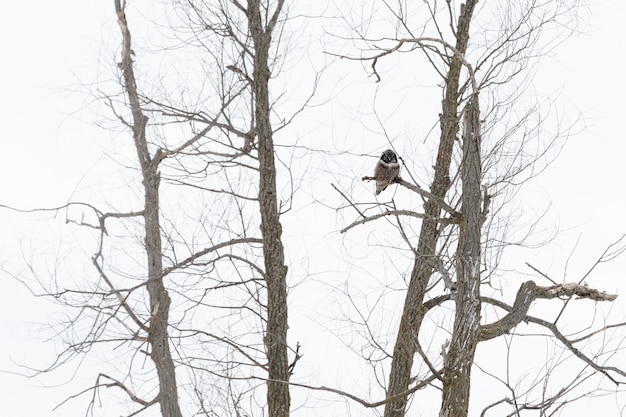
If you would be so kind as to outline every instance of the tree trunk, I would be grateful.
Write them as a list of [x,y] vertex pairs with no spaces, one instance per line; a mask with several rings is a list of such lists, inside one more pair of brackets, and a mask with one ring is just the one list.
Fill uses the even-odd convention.
[[481,220],[481,189],[480,124],[478,95],[473,95],[465,110],[463,142],[462,175],[462,221],[460,225],[459,238],[456,254],[456,268],[457,284],[455,320],[449,348],[444,361],[443,384],[443,396],[440,417],[463,417],[468,415],[471,370],[480,333],[480,290]]
[[162,251],[159,218],[159,186],[160,178],[156,167],[150,169],[144,177],[145,197],[145,242],[148,261],[148,278],[147,289],[149,294],[151,314],[148,340],[151,345],[151,356],[157,371],[159,382],[159,400],[161,411],[163,417],[177,417],[182,416],[179,406],[174,362],[170,351],[168,329],[169,321],[170,299],[167,291],[164,286],[162,276]]
[[131,38],[124,11],[119,0],[114,1],[119,24],[123,37],[121,69],[133,119],[132,128],[135,146],[142,173],[145,198],[143,214],[145,230],[145,248],[147,256],[147,289],[149,296],[151,314],[148,341],[151,347],[151,357],[156,367],[159,385],[158,399],[163,417],[182,417],[179,405],[174,362],[170,352],[168,331],[170,300],[168,293],[163,284],[162,251],[159,212],[159,188],[160,178],[158,166],[162,158],[161,152],[157,152],[153,159],[150,155],[146,135],[146,126],[148,119],[142,112],[131,57]]
[[267,320],[264,338],[269,371],[267,389],[268,417],[288,417],[290,408],[289,371],[287,344],[288,314],[286,277],[287,268],[284,264],[284,250],[281,238],[282,232],[277,202],[276,175],[273,140],[273,131],[270,119],[269,84],[270,75],[269,62],[269,52],[272,32],[282,8],[283,1],[278,1],[274,13],[268,22],[263,22],[259,0],[249,0],[247,9],[250,31],[254,45],[253,87],[260,176],[259,200],[267,292]]
[[[436,199],[443,200],[451,184],[449,175],[453,148],[459,129],[458,115],[459,79],[462,68],[462,60],[453,54],[446,81],[445,97],[442,103],[442,112],[440,119],[441,137],[434,172],[434,178],[430,192],[437,198],[428,200],[424,205],[425,217],[422,222],[415,261],[405,299],[403,312],[394,349],[387,392],[387,398],[396,395],[408,389],[414,357],[418,349],[414,339],[419,333],[424,313],[422,305],[429,279],[433,269],[432,261],[437,253],[437,244],[441,231],[436,220],[442,213]],[[455,47],[461,54],[465,53],[469,36],[469,25],[476,0],[469,0],[460,15],[457,27],[457,39]],[[406,396],[390,402],[385,406],[384,417],[404,417],[407,398]]]

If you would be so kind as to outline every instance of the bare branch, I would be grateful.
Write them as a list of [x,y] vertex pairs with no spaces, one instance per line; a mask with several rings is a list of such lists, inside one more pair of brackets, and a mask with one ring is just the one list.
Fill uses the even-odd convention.
[[197,259],[208,254],[216,251],[223,248],[239,244],[248,243],[255,243],[262,244],[264,240],[257,238],[241,238],[237,239],[232,239],[232,240],[220,243],[211,247],[206,248],[171,266],[164,269],[162,275],[164,277],[175,270],[183,268],[188,265],[192,263]]
[[[95,385],[69,397],[54,407],[52,411],[56,411],[60,407],[69,401],[76,398],[89,391],[93,391],[92,405],[95,400],[96,393],[101,387],[108,388],[116,387],[124,391],[131,400],[143,406],[142,411],[158,402],[158,396],[149,401],[144,400],[138,397],[127,387],[121,382],[114,378],[110,377],[106,374],[100,373],[96,379]],[[113,382],[106,383],[100,382],[101,379],[106,379]],[[134,413],[130,415],[137,414]]]
[[289,382],[290,385],[316,391],[324,391],[340,395],[356,402],[367,408],[375,408],[389,403],[400,398],[407,396],[428,386],[437,378],[433,375],[420,381],[414,386],[402,392],[392,396],[387,397],[381,400],[373,402],[365,400],[351,393],[341,390],[324,386],[314,386],[293,382]]
[[133,401],[140,404],[145,407],[152,405],[158,402],[158,398],[148,401],[139,398],[128,388],[121,382],[116,379],[102,373],[98,375],[98,379],[101,377],[113,381],[110,383],[100,384],[98,385],[108,388],[113,387],[117,387],[122,389],[129,397]]
[[[419,213],[408,210],[387,210],[383,212],[376,215],[366,217],[360,220],[354,222],[344,228],[340,230],[340,233],[344,233],[356,226],[370,222],[386,216],[405,216],[414,217],[422,219],[431,217],[423,213]],[[455,224],[459,222],[457,219],[440,218],[436,219],[432,219],[442,224]]]
[[614,301],[618,295],[611,294],[574,283],[557,285],[546,287],[537,286],[533,281],[527,281],[520,286],[514,303],[506,316],[494,323],[481,326],[480,341],[489,340],[507,333],[520,323],[527,320],[527,313],[532,302],[536,299],[547,299],[578,296],[576,298],[585,298],[597,301]]
[[[440,198],[433,194],[423,189],[417,185],[408,182],[404,180],[400,177],[394,178],[394,182],[405,187],[428,199],[433,201],[452,216],[454,218],[460,218],[461,214],[453,208]],[[367,176],[362,177],[362,181],[374,181],[377,179],[375,177]]]
[[526,261],[526,265],[545,278],[553,284],[558,286],[557,282],[552,279],[546,274],[539,270],[538,269],[527,262]]
[[[92,262],[98,272],[109,288],[111,292],[116,296],[119,302],[122,307],[137,326],[141,329],[147,333],[149,329],[137,316],[133,310],[127,302],[127,299],[130,295],[133,290],[139,288],[140,286],[137,286],[130,290],[129,290],[127,295],[123,296],[120,290],[117,289],[113,284],[98,262],[98,254],[92,258]],[[144,283],[140,285],[142,286],[146,284]]]
[[333,184],[330,185],[349,203],[361,216],[361,217],[366,218],[365,214],[357,207],[356,206],[346,195]]
[[377,79],[377,83],[382,80],[376,69],[376,65],[379,59],[391,54],[401,49],[406,44],[415,44],[422,48],[427,48],[429,47],[428,43],[437,43],[442,45],[451,51],[455,57],[459,59],[462,64],[468,71],[473,93],[475,94],[479,92],[479,90],[473,67],[466,59],[463,53],[462,53],[455,47],[444,39],[429,37],[420,37],[416,38],[410,38],[398,39],[396,45],[390,48],[384,49],[382,53],[367,57],[352,57],[326,52],[330,55],[351,60],[364,61],[372,61],[371,67],[373,72]]
[[253,364],[257,366],[266,371],[267,371],[267,365],[261,363],[246,351],[243,346],[236,342],[226,337],[222,337],[205,331],[194,329],[176,329],[180,331],[191,335],[200,334],[228,345],[235,350],[240,353],[246,358]]
[[557,339],[570,351],[576,356],[592,368],[604,375],[616,385],[626,384],[626,380],[620,381],[616,380],[609,372],[613,372],[622,376],[622,377],[626,377],[626,373],[624,370],[611,366],[601,366],[588,357],[579,350],[573,346],[573,343],[559,331],[556,325],[545,320],[530,316],[526,316],[526,321],[540,325],[550,330]]

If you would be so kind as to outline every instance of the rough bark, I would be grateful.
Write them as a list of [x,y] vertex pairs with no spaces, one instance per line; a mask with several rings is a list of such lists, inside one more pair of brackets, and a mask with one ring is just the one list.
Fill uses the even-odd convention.
[[156,368],[159,385],[158,399],[163,417],[182,417],[179,405],[174,362],[170,351],[168,330],[170,299],[163,282],[162,251],[159,212],[159,188],[160,178],[158,167],[163,155],[159,151],[151,158],[146,137],[146,126],[148,119],[142,111],[131,58],[131,38],[126,19],[125,12],[119,0],[114,0],[119,25],[122,33],[122,60],[119,65],[123,75],[124,88],[128,98],[132,116],[132,132],[136,150],[141,169],[144,189],[144,204],[145,248],[147,256],[147,287],[151,312],[148,341],[151,347],[150,356]]
[[[459,79],[463,64],[460,56],[454,55],[450,57],[450,65],[445,85],[445,92],[440,119],[441,136],[434,171],[434,177],[430,192],[434,196],[425,203],[424,208],[426,216],[422,222],[415,260],[404,304],[404,308],[394,349],[386,397],[392,397],[408,389],[414,357],[417,351],[415,340],[419,332],[425,311],[422,306],[428,282],[433,270],[433,260],[436,255],[437,244],[441,231],[436,220],[441,214],[441,207],[438,202],[443,200],[451,184],[450,177],[450,169],[453,147],[459,130],[458,113],[459,89]],[[462,10],[457,23],[457,38],[455,47],[461,54],[465,53],[469,36],[469,26],[476,0],[469,0]],[[385,406],[384,417],[404,417],[407,400],[406,396],[390,402]]]
[[457,292],[455,302],[455,318],[451,340],[444,362],[441,417],[465,417],[468,412],[471,370],[480,333],[480,270],[482,213],[481,184],[480,126],[478,96],[473,95],[465,110],[463,142],[462,175],[462,219],[459,232],[459,240],[456,253]]
[[270,77],[269,60],[269,52],[272,34],[285,1],[278,1],[274,11],[269,20],[264,21],[265,12],[261,11],[260,0],[249,0],[247,11],[250,32],[254,45],[253,72],[252,80],[255,108],[256,131],[258,142],[258,152],[260,177],[259,200],[267,292],[267,320],[264,339],[268,361],[268,373],[267,396],[269,417],[285,417],[289,415],[290,403],[290,395],[288,383],[289,371],[287,344],[288,314],[286,277],[287,268],[284,264],[284,250],[281,238],[282,232],[277,201],[276,172],[274,155],[273,132],[270,117],[269,84]]

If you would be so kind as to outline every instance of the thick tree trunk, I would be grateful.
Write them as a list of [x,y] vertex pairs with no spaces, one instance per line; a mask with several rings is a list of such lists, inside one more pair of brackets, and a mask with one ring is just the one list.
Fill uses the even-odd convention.
[[141,167],[145,198],[144,208],[145,246],[147,257],[147,289],[149,296],[151,313],[148,340],[151,347],[151,357],[156,367],[159,385],[158,399],[163,417],[182,417],[179,405],[174,362],[170,352],[168,331],[170,300],[168,293],[163,284],[162,251],[159,212],[159,190],[160,176],[158,170],[159,163],[162,158],[159,151],[152,159],[150,155],[145,131],[148,118],[144,115],[140,104],[131,56],[131,38],[124,11],[119,0],[114,1],[119,24],[123,37],[121,69],[133,119],[132,128],[134,141],[138,159]]
[[177,417],[182,416],[179,405],[174,362],[170,351],[168,329],[169,321],[170,299],[167,291],[164,286],[162,276],[162,251],[159,218],[159,175],[156,168],[150,169],[144,177],[145,197],[145,242],[148,261],[148,278],[147,289],[149,294],[151,314],[148,340],[151,345],[151,358],[155,365],[159,381],[159,400],[162,417]]
[[252,81],[253,85],[260,177],[259,199],[267,291],[267,320],[265,334],[265,344],[269,370],[267,390],[268,417],[288,417],[290,408],[289,371],[287,341],[288,318],[286,277],[288,268],[284,265],[284,250],[281,238],[282,232],[277,202],[276,175],[273,140],[273,131],[270,119],[269,84],[270,77],[269,62],[269,53],[272,31],[281,12],[283,1],[278,1],[271,19],[264,23],[259,0],[249,0],[247,9],[250,31],[254,45],[254,67]]
[[478,95],[473,95],[465,111],[465,122],[463,138],[462,181],[462,221],[460,225],[459,240],[456,255],[456,270],[457,284],[455,320],[449,348],[444,361],[443,384],[443,396],[440,417],[465,417],[468,412],[471,370],[480,333],[480,272],[482,207],[480,182],[481,178],[480,127]]
[[[408,389],[411,377],[411,370],[417,349],[415,338],[419,333],[424,313],[422,305],[429,279],[433,269],[432,261],[436,255],[438,241],[441,231],[436,220],[441,214],[441,209],[436,200],[443,200],[451,184],[450,177],[450,168],[453,147],[459,130],[458,112],[459,84],[462,62],[458,56],[452,55],[446,83],[445,97],[442,103],[442,112],[440,116],[441,137],[434,172],[434,178],[430,192],[437,198],[428,200],[424,207],[426,215],[422,223],[415,261],[408,288],[394,350],[387,392],[387,398],[396,395]],[[455,47],[461,54],[465,53],[469,36],[469,25],[476,0],[469,0],[460,15],[457,27],[457,39]],[[384,417],[403,417],[406,411],[407,396],[387,403],[384,412]]]

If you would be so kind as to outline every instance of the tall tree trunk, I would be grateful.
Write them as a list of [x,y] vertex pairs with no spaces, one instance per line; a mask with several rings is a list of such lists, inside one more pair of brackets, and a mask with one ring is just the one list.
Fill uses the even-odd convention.
[[267,390],[268,417],[288,417],[290,408],[289,373],[287,342],[288,319],[286,275],[288,269],[284,264],[284,250],[281,238],[282,232],[277,202],[276,175],[273,140],[273,131],[270,119],[269,84],[270,77],[269,60],[269,51],[272,33],[282,9],[283,1],[278,1],[272,17],[264,23],[259,0],[249,0],[247,9],[250,31],[254,45],[253,87],[260,176],[259,200],[267,292],[267,319],[265,337],[265,344],[269,370]]
[[[433,260],[437,253],[437,244],[441,231],[436,220],[441,214],[441,209],[435,199],[431,199],[424,204],[425,217],[422,222],[415,260],[404,304],[404,308],[394,349],[387,392],[387,397],[395,396],[408,389],[411,377],[411,371],[417,348],[415,341],[420,329],[424,314],[422,305],[429,279],[433,269]],[[462,65],[460,57],[453,55],[450,59],[451,63],[448,72],[440,122],[441,135],[431,188],[431,193],[438,199],[443,200],[451,184],[450,177],[450,168],[453,148],[459,129],[458,113],[459,81]],[[469,36],[469,27],[476,0],[468,0],[459,17],[457,28],[457,38],[455,47],[461,54],[465,53]],[[386,404],[384,412],[384,417],[404,417],[408,397],[404,396]]]
[[479,105],[478,95],[473,95],[465,110],[463,140],[462,177],[462,221],[460,225],[459,238],[456,254],[456,268],[457,286],[455,320],[449,348],[444,361],[443,384],[443,397],[440,417],[466,417],[468,412],[471,370],[480,333],[480,267],[481,245],[481,191],[480,187],[481,173]]
[[159,213],[159,188],[160,178],[158,167],[162,157],[158,150],[154,157],[150,156],[146,135],[146,125],[148,120],[141,108],[131,55],[131,36],[127,24],[125,13],[119,0],[115,0],[115,7],[123,39],[122,52],[122,60],[119,66],[122,71],[124,86],[129,102],[133,120],[132,129],[137,156],[141,167],[145,199],[143,212],[145,231],[145,248],[147,255],[147,289],[149,296],[151,314],[148,341],[151,347],[151,357],[156,367],[159,385],[158,399],[163,417],[182,417],[179,405],[174,363],[170,351],[168,331],[170,300],[168,293],[163,284],[162,269],[162,250]]
[[169,320],[170,298],[163,282],[162,273],[162,251],[159,218],[159,185],[160,177],[153,159],[149,170],[144,174],[145,200],[144,216],[145,222],[145,240],[148,262],[148,276],[147,289],[149,294],[151,314],[148,340],[151,345],[151,356],[157,371],[159,382],[159,400],[161,411],[163,417],[178,417],[182,416],[179,405],[174,362],[170,351],[168,330]]

